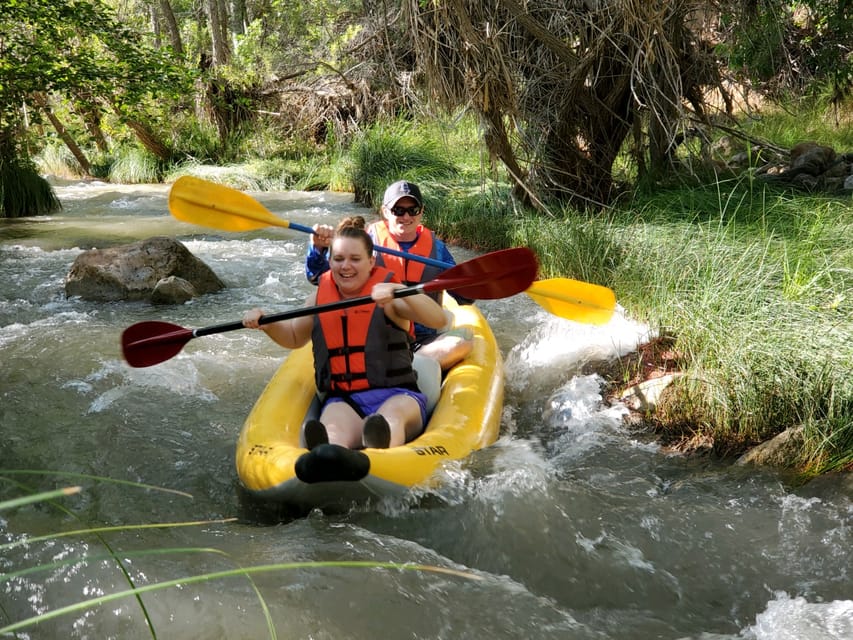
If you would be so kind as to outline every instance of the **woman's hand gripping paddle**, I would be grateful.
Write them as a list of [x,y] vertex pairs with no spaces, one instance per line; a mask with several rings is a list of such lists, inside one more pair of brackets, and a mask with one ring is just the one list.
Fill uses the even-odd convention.
[[[292,229],[312,235],[313,229],[277,217],[251,196],[229,187],[190,176],[183,176],[174,183],[169,193],[169,208],[174,217],[185,222],[227,231],[248,231],[273,226]],[[616,299],[612,290],[602,286],[566,278],[555,278],[532,283],[526,292],[532,300],[552,314],[572,321],[590,324],[606,324],[615,312]],[[453,265],[429,258],[375,245],[375,251],[397,256],[443,268],[449,268]]]
[[[445,271],[431,281],[396,290],[394,295],[398,298],[419,294],[449,290],[471,299],[497,299],[511,296],[526,290],[536,277],[538,266],[534,253],[527,248],[515,248],[489,253],[464,262]],[[146,367],[161,363],[178,354],[186,343],[195,338],[244,328],[241,321],[195,329],[187,329],[174,324],[158,321],[147,321],[132,325],[124,331],[121,338],[122,350],[125,359],[132,367]],[[361,297],[264,316],[260,320],[260,325],[374,302],[370,296]]]

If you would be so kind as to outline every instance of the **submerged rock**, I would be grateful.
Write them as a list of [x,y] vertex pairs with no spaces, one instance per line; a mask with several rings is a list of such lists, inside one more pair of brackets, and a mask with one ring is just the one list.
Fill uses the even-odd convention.
[[226,286],[209,266],[190,252],[181,242],[169,237],[159,236],[129,244],[105,249],[94,249],[85,251],[76,258],[66,278],[65,289],[67,297],[78,296],[84,299],[98,301],[147,300],[160,303],[181,303],[196,295],[201,295],[221,290]]
[[758,445],[749,450],[738,459],[737,464],[742,465],[756,465],[782,467],[794,467],[799,459],[803,449],[804,439],[802,426],[787,429],[773,438]]
[[184,279],[176,276],[170,276],[160,280],[156,285],[151,295],[151,299],[152,304],[181,304],[190,300],[197,295],[195,288],[191,283]]

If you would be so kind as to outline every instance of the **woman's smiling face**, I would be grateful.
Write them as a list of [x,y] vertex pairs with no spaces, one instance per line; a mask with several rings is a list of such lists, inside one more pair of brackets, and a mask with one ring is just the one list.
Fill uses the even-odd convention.
[[367,248],[360,239],[347,237],[336,237],[333,242],[331,249],[330,264],[333,278],[342,295],[352,297],[358,295],[370,276],[371,270],[375,263],[375,258],[368,255]]

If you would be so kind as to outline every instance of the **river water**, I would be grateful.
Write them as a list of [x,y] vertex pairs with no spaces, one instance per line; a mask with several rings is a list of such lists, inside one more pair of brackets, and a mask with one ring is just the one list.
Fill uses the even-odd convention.
[[[305,236],[281,228],[229,235],[173,221],[167,210],[168,187],[67,183],[56,187],[65,210],[52,217],[0,221],[0,500],[64,486],[81,485],[80,494],[45,503],[0,511],[0,627],[129,588],[176,580],[178,585],[66,613],[18,631],[25,638],[425,638],[850,640],[853,636],[853,483],[848,475],[822,478],[802,487],[773,470],[747,469],[711,460],[671,456],[622,426],[623,408],[603,406],[598,378],[577,373],[585,361],[632,349],[647,329],[621,314],[605,327],[589,327],[548,316],[525,296],[481,303],[505,354],[507,393],[501,437],[497,444],[446,470],[439,490],[337,516],[318,514],[277,522],[252,520],[238,498],[233,456],[238,430],[262,388],[281,361],[284,352],[258,332],[238,331],[192,340],[178,356],[158,366],[133,370],[120,358],[120,331],[135,322],[158,319],[192,328],[233,321],[252,305],[279,312],[298,306],[310,290],[302,271]],[[229,288],[180,306],[155,307],[144,303],[93,303],[64,297],[63,280],[76,256],[84,249],[126,243],[155,235],[175,235],[217,272]],[[279,216],[299,223],[330,222],[360,209],[347,194],[290,192],[253,194]],[[455,570],[461,574],[371,566],[276,566],[284,563],[353,562],[417,564]],[[255,566],[257,572],[192,583],[191,577]],[[454,248],[458,261],[474,255]]]

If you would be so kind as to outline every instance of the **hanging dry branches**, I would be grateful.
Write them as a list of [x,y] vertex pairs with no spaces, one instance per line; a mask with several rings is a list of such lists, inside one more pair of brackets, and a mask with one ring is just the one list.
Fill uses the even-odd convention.
[[536,0],[405,0],[404,9],[415,43],[418,75],[436,98],[451,107],[470,106],[483,121],[486,141],[492,155],[503,163],[520,186],[516,193],[549,194],[594,207],[608,202],[613,194],[612,166],[636,122],[642,118],[651,166],[660,168],[672,160],[675,142],[690,110],[704,117],[701,86],[716,83],[715,65],[688,25],[692,10],[703,4],[695,0]]

